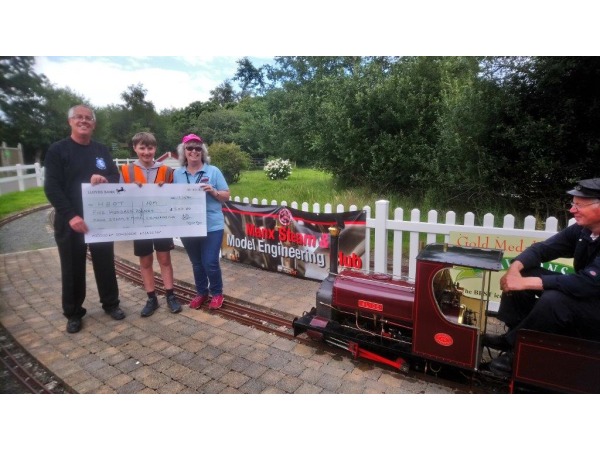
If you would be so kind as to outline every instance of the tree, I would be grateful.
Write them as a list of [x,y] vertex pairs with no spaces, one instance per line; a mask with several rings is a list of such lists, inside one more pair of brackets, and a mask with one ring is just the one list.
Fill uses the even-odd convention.
[[136,132],[145,131],[151,132],[156,136],[159,148],[171,148],[165,137],[165,133],[167,128],[166,121],[157,114],[151,101],[146,100],[147,91],[142,84],[129,86],[121,95],[124,105],[110,105],[99,110],[97,114],[102,120],[98,120],[98,129],[97,136],[102,136],[105,142],[120,148],[131,150],[131,139]]
[[316,165],[333,173],[342,182],[355,186],[370,186],[382,192],[392,189],[424,192],[425,184],[419,177],[427,160],[422,156],[429,153],[436,140],[435,125],[440,93],[440,58],[409,58],[305,57],[299,58],[284,57],[276,59],[280,67],[272,72],[282,87],[271,91],[265,96],[268,106],[267,116],[274,122],[269,140],[273,148],[268,154]]
[[[323,135],[321,131],[328,120],[320,115],[322,106],[329,98],[326,91],[335,80],[340,82],[352,73],[355,65],[360,63],[361,58],[345,57],[277,57],[276,66],[265,68],[267,76],[274,87],[264,96],[265,105],[261,105],[261,114],[266,122],[261,128],[265,133],[258,139],[262,146],[259,153],[290,159],[301,164],[321,160],[323,156],[318,154]],[[338,130],[331,129],[325,133],[334,133]]]
[[45,76],[36,74],[34,70],[34,57],[0,57],[0,137],[10,145],[22,144],[24,151],[24,159],[26,163],[31,163],[37,160],[43,161],[45,152],[51,143],[67,136],[70,132],[67,120],[67,112],[71,106],[88,103],[83,97],[69,89],[57,88],[51,84]]
[[488,133],[496,123],[497,115],[496,110],[498,89],[480,76],[480,66],[481,58],[470,57],[444,58],[441,65],[440,99],[435,128],[437,138],[427,162],[426,173],[429,198],[440,207],[452,207],[458,198],[473,211],[478,212],[483,204],[484,209],[490,205],[489,199],[494,197],[497,189],[492,180],[495,164],[486,146]]
[[222,107],[230,106],[236,102],[237,96],[235,92],[232,84],[230,80],[226,80],[214,89],[210,91],[211,96],[209,101],[214,103]]
[[69,135],[71,132],[68,122],[67,114],[69,109],[73,106],[80,104],[88,104],[90,102],[68,88],[57,88],[53,86],[46,86],[44,93],[44,125],[40,128],[41,160],[45,158],[45,153],[50,144]]
[[596,177],[600,142],[600,132],[598,126],[600,122],[600,57],[534,57],[523,60],[507,60],[502,77],[494,80],[502,89],[503,95],[501,113],[496,127],[490,134],[488,147],[493,154],[497,165],[495,183],[504,195],[512,195],[520,209],[530,208],[541,215],[555,215],[567,218],[564,192],[580,179]]
[[179,143],[184,135],[191,133],[202,135],[202,132],[198,130],[198,119],[201,114],[215,111],[220,107],[212,102],[206,102],[196,101],[182,109],[163,110],[160,115],[162,121],[164,121],[166,130],[165,137],[167,143],[171,148],[175,148]]
[[125,102],[124,108],[133,112],[142,113],[150,111],[155,112],[154,106],[152,102],[146,100],[145,97],[148,91],[143,86],[143,84],[139,83],[140,84],[128,86],[127,90],[120,94],[121,99]]
[[218,108],[217,110],[204,112],[199,116],[194,125],[191,132],[201,135],[208,144],[219,141],[226,143],[230,143],[234,142],[240,128],[241,120],[241,113],[236,109],[232,109]]
[[463,211],[500,210],[544,215],[561,214],[560,198],[578,179],[596,176],[597,156],[600,146],[600,132],[597,127],[600,117],[600,57],[346,57],[283,57],[275,58],[275,64],[256,68],[246,59],[239,60],[235,77],[243,91],[236,95],[229,79],[212,91],[214,110],[185,115],[186,126],[213,141],[234,142],[253,156],[278,157],[321,168],[333,173],[339,182],[353,186],[365,186],[383,195],[391,191],[410,197],[422,207],[446,207]]
[[238,81],[241,87],[240,97],[243,98],[254,95],[258,95],[264,92],[265,86],[265,81],[262,68],[257,69],[247,57],[245,57],[237,61],[238,68],[234,77],[233,80]]
[[17,57],[0,57],[0,135],[5,142],[15,146],[19,143],[23,144],[25,162],[33,162],[35,156],[40,154],[42,148],[45,144],[39,133],[43,125],[44,113],[43,101],[47,79],[43,76],[36,74],[33,68],[35,61],[33,57],[15,56]]
[[234,141],[240,145],[242,150],[254,157],[259,158],[263,158],[267,157],[267,149],[274,147],[271,143],[271,138],[275,133],[272,128],[274,125],[270,119],[267,101],[263,96],[258,97],[246,97],[240,101],[235,110],[239,113],[240,125],[238,130],[234,137]]

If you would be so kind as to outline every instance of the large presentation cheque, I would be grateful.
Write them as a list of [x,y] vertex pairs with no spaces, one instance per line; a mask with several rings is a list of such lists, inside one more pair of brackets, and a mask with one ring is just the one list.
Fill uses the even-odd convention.
[[206,218],[206,194],[198,184],[165,184],[161,187],[156,184],[145,184],[140,187],[135,184],[109,184],[96,185],[82,184],[84,219],[89,228],[89,232],[85,234],[85,243],[188,236],[207,236]]

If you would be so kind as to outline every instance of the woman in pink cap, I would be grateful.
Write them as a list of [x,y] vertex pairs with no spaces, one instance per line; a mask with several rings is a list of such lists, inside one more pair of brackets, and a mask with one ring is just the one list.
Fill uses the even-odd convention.
[[216,167],[209,164],[210,160],[207,147],[202,138],[194,134],[184,136],[178,148],[180,161],[182,166],[174,171],[173,178],[173,183],[201,184],[203,189],[206,193],[206,205],[207,235],[196,237],[182,237],[181,239],[192,265],[197,295],[190,303],[190,308],[197,309],[211,298],[208,309],[217,309],[221,307],[223,302],[223,285],[219,257],[224,230],[224,217],[222,211],[222,203],[229,200],[230,194],[228,185],[221,171]]

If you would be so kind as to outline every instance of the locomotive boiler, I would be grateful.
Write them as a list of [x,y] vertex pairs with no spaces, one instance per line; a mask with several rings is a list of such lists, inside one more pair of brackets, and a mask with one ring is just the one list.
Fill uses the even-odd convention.
[[[491,274],[502,269],[503,251],[434,243],[424,246],[418,254],[416,277],[414,281],[381,274],[345,269],[338,272],[337,261],[332,256],[329,276],[321,283],[316,295],[316,306],[293,321],[294,334],[306,333],[312,338],[349,351],[354,358],[364,358],[388,365],[406,373],[415,367],[426,368],[435,363],[437,370],[444,367],[462,370],[474,377],[480,374],[506,382],[511,392],[519,385],[560,392],[600,392],[600,343],[558,335],[521,330],[518,335],[512,376],[507,380],[492,374],[487,367],[482,340],[494,312],[488,311]],[[467,291],[458,282],[465,270],[477,276],[481,283],[480,288]],[[331,254],[336,255],[339,228],[331,227]]]

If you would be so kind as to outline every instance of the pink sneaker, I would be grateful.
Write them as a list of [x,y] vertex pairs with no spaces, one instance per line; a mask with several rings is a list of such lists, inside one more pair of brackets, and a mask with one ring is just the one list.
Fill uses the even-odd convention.
[[204,303],[209,300],[208,299],[208,295],[206,294],[202,296],[198,295],[189,303],[189,307],[193,309],[199,309],[202,305]]
[[224,298],[223,300],[223,295],[219,294],[213,296],[211,301],[209,305],[209,309],[217,309],[221,308]]

